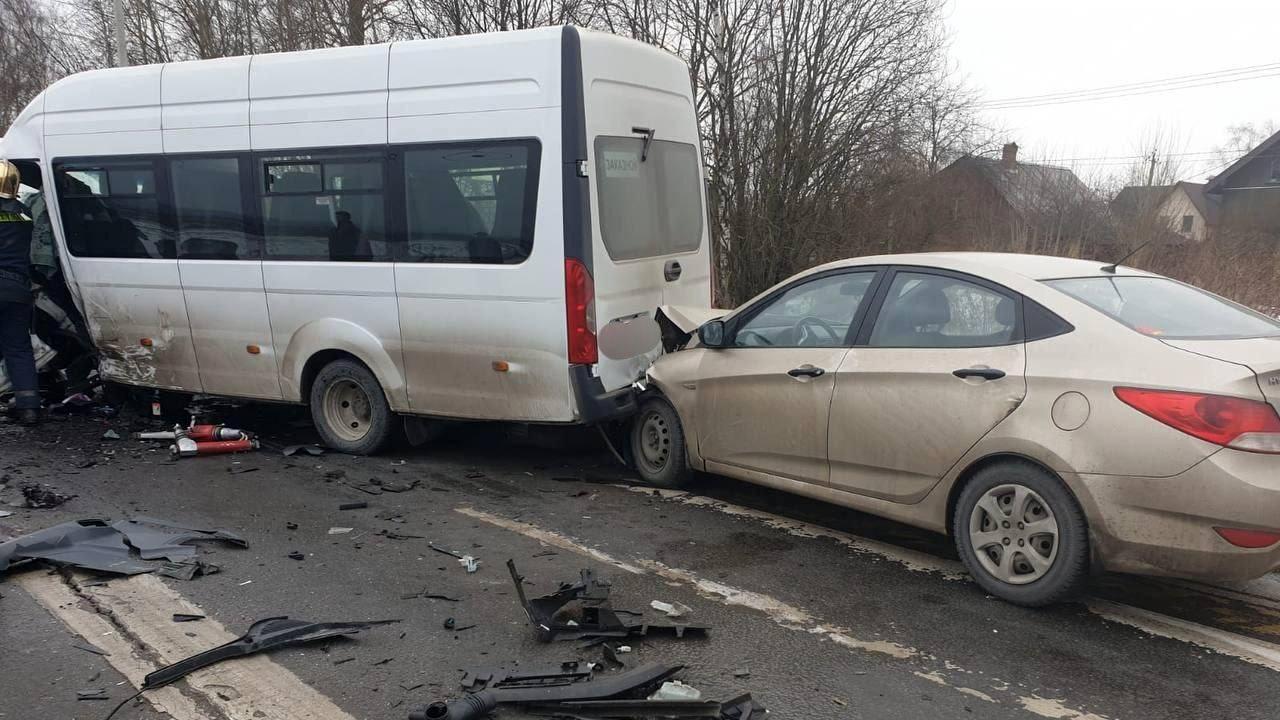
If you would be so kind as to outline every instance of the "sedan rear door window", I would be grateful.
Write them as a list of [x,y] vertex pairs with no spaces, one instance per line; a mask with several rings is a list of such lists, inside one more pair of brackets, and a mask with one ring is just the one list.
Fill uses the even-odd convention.
[[1168,278],[1143,276],[1098,276],[1044,281],[1050,286],[1090,306],[1142,334],[1167,339],[1235,339],[1280,336],[1280,322],[1202,290]]
[[870,335],[870,345],[882,347],[935,348],[987,347],[1010,344],[1017,338],[1017,302],[1013,297],[989,288],[951,276],[909,272],[897,272]]

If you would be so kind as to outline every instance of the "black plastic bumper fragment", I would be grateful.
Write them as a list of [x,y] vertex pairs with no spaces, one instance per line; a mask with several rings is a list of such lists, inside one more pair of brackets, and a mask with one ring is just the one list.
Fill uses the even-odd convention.
[[411,710],[409,720],[476,720],[493,711],[499,704],[526,704],[570,701],[618,699],[633,695],[643,695],[680,671],[683,667],[658,664],[650,664],[620,674],[597,677],[589,681],[571,682],[559,685],[524,687],[493,688],[467,695],[460,699],[446,702],[436,702]]
[[560,716],[600,718],[721,718],[722,703],[710,701],[635,699],[565,701],[546,703],[532,703],[522,708],[532,714]]
[[[658,623],[624,623],[610,603],[610,583],[596,577],[590,569],[582,569],[577,583],[562,583],[556,591],[548,595],[529,599],[524,590],[524,578],[518,572],[512,559],[507,564],[520,602],[531,622],[536,626],[539,640],[546,642],[561,640],[592,639],[598,642],[611,638],[642,637],[659,634],[669,634],[677,638],[693,635],[703,637],[710,631],[707,626]],[[580,606],[580,614],[571,621],[559,618],[560,610],[575,600]]]
[[197,540],[218,540],[240,547],[247,547],[247,541],[225,530],[201,530],[176,526],[166,521],[142,518],[111,523],[103,519],[89,518],[60,524],[31,533],[0,544],[0,574],[14,562],[36,559],[93,570],[129,575],[156,571],[161,563],[147,561],[166,558],[175,562],[195,557],[196,549],[185,543]]
[[231,658],[246,656],[275,648],[299,644],[321,639],[354,634],[377,625],[399,622],[398,620],[386,620],[362,622],[324,622],[316,623],[284,617],[277,617],[256,621],[243,636],[225,644],[197,654],[155,671],[145,676],[142,690],[149,690],[165,686],[197,670]]
[[637,410],[636,394],[633,388],[628,387],[608,392],[599,378],[592,375],[588,365],[570,365],[570,380],[577,408],[579,421],[584,424],[592,424],[621,419],[634,415]]

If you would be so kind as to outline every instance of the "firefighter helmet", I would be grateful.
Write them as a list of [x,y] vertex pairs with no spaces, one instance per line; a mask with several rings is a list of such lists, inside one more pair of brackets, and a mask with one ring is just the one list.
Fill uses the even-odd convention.
[[21,178],[18,168],[11,162],[0,160],[0,198],[16,199]]

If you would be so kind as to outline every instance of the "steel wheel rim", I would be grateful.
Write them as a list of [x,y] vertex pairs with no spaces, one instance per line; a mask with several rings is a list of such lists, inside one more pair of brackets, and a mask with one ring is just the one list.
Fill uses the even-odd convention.
[[662,414],[655,411],[647,413],[643,418],[639,430],[639,459],[647,471],[656,473],[665,469],[670,458],[671,450],[671,428]]
[[368,395],[360,385],[352,380],[343,379],[334,382],[326,388],[323,400],[323,411],[327,426],[344,441],[355,442],[362,440],[370,431],[372,414],[372,404]]
[[1004,484],[992,488],[985,492],[971,511],[968,532],[973,552],[982,568],[996,579],[1012,585],[1024,585],[1040,579],[1052,569],[1060,544],[1060,529],[1050,505],[1034,490],[1020,484]]

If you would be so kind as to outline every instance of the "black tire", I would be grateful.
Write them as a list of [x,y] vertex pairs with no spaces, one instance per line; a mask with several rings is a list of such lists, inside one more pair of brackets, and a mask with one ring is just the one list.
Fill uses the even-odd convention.
[[372,455],[385,448],[392,439],[397,428],[396,419],[376,378],[365,366],[351,359],[338,359],[323,367],[313,381],[310,394],[310,408],[313,422],[324,444],[333,450],[356,455]]
[[685,486],[692,479],[692,470],[689,466],[685,438],[681,421],[674,407],[662,396],[651,396],[642,402],[629,430],[629,444],[634,466],[643,480],[652,485],[664,488],[677,488]]
[[[976,582],[988,593],[1018,605],[1032,607],[1045,606],[1069,600],[1083,590],[1088,578],[1090,554],[1087,522],[1082,509],[1068,488],[1054,475],[1031,463],[1012,460],[982,468],[969,479],[958,498],[952,520],[952,529],[958,553]],[[1031,535],[1032,520],[1045,518],[1046,507],[1057,528],[1056,550],[1047,550],[1048,534]],[[1012,510],[1018,485],[1033,492],[1021,516]],[[971,531],[985,531],[1005,536],[991,539],[984,550],[975,550]],[[1047,570],[1036,570],[1026,553],[1036,551],[1040,548],[1037,559],[1048,562]],[[992,525],[991,502],[995,502],[997,512],[1009,512],[1008,519]],[[1012,582],[998,577],[1005,554],[1011,552],[1008,572]],[[989,495],[990,502],[975,517],[975,507]],[[978,557],[983,551],[985,560]]]

